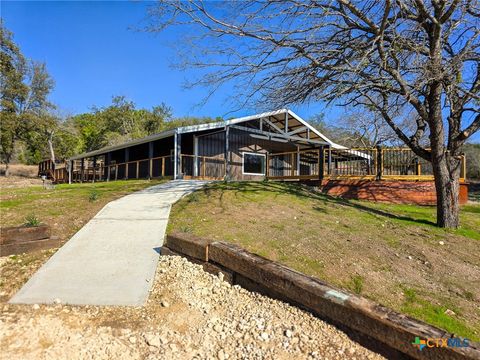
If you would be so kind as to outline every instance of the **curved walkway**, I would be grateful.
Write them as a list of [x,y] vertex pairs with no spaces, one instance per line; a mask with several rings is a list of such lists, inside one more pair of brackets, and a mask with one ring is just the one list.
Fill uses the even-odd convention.
[[205,181],[187,181],[177,180],[145,189],[109,203],[44,264],[10,301],[12,303],[50,303],[57,302],[80,305],[129,305],[140,306],[145,303],[154,278],[159,255],[159,249],[163,243],[171,205],[185,195],[205,185]]

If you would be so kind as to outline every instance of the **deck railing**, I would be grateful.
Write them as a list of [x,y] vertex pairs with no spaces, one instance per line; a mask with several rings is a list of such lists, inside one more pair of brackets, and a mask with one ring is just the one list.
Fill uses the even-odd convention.
[[[433,172],[431,163],[417,156],[410,148],[370,148],[332,149],[324,148],[323,151],[319,149],[295,151],[269,154],[267,160],[267,178],[274,180],[304,180],[324,178],[339,179],[343,178],[356,179],[380,179],[403,180],[433,180]],[[465,181],[466,167],[466,159],[462,156],[460,181]]]
[[82,169],[81,165],[75,164],[72,173],[72,182],[106,181],[124,179],[140,179],[162,177],[168,177],[173,176],[173,163],[172,156],[163,156],[137,160],[106,165],[102,163],[90,167],[88,163]]
[[184,178],[222,179],[225,177],[226,171],[226,165],[224,157],[200,156],[190,155],[186,154],[182,154],[181,157],[182,173]]
[[[174,173],[174,164],[173,155],[163,156],[106,165],[102,162],[93,166],[92,162],[84,162],[83,169],[80,162],[75,163],[72,170],[72,182],[88,182],[130,179],[163,178],[173,177]],[[187,154],[180,154],[180,164],[179,175],[185,178],[223,179],[225,175],[226,165],[223,157],[198,156]],[[66,175],[62,178],[62,182],[68,182],[68,172],[65,172]]]

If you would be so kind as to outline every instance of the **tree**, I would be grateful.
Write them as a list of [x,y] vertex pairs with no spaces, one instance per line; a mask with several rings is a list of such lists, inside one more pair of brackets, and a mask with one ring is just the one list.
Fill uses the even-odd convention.
[[[360,106],[376,113],[414,153],[432,163],[437,195],[437,224],[442,227],[457,227],[459,223],[459,207],[458,196],[462,146],[468,138],[480,128],[480,56],[479,52],[480,12],[478,0],[382,0],[330,0],[306,1],[294,0],[261,2],[250,0],[234,3],[164,0],[151,9],[151,25],[148,31],[160,31],[175,25],[184,26],[193,36],[187,44],[183,66],[212,70],[193,83],[215,87],[234,79],[246,102],[251,100],[272,105],[282,105],[322,100],[346,106]],[[428,144],[421,144],[420,139],[428,132]],[[410,126],[401,127],[404,120],[410,121]]]
[[1,156],[6,165],[5,175],[9,176],[9,166],[17,142],[26,139],[31,131],[42,121],[42,117],[53,105],[48,102],[47,97],[53,87],[53,82],[47,72],[44,64],[27,61],[21,53],[17,45],[13,42],[12,34],[0,23],[0,41],[1,47],[0,60],[1,64],[0,73],[1,92],[0,107],[1,123],[0,121]]

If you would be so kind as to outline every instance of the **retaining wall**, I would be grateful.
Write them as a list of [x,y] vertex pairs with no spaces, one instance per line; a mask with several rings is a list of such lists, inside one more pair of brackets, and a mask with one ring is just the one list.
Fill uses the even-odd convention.
[[16,254],[26,253],[37,250],[42,250],[60,246],[62,242],[56,237],[51,237],[51,228],[47,225],[40,225],[29,227],[24,226],[14,227],[6,227],[0,229],[0,256],[4,256]]
[[[329,179],[322,182],[320,187],[321,191],[329,195],[352,199],[356,199],[381,202],[403,204],[432,205],[436,205],[436,193],[435,186],[433,181],[405,181],[383,180],[380,181],[368,180],[338,179],[338,180]],[[468,200],[468,183],[460,183],[459,198],[460,204],[465,204]]]
[[222,242],[211,242],[190,234],[176,233],[167,236],[165,245],[161,251],[162,255],[178,255],[183,256],[196,263],[202,264],[205,270],[216,274],[220,271],[224,273],[227,281],[293,304],[309,311],[345,331],[351,338],[389,358],[442,359],[480,359],[480,349],[476,343],[464,348],[425,348],[421,351],[411,343],[418,337],[422,339],[433,338],[450,338],[452,334],[389,309],[364,298],[334,287],[314,277],[305,275],[278,263],[248,252],[240,247],[233,244]]

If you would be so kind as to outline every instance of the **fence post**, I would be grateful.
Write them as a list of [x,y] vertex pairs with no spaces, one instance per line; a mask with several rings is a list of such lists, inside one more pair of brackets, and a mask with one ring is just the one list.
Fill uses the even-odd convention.
[[379,145],[378,144],[376,148],[377,150],[376,158],[377,166],[377,173],[376,180],[381,180],[383,171],[383,151],[381,146]]
[[139,179],[139,161],[137,161],[136,164],[136,179]]

